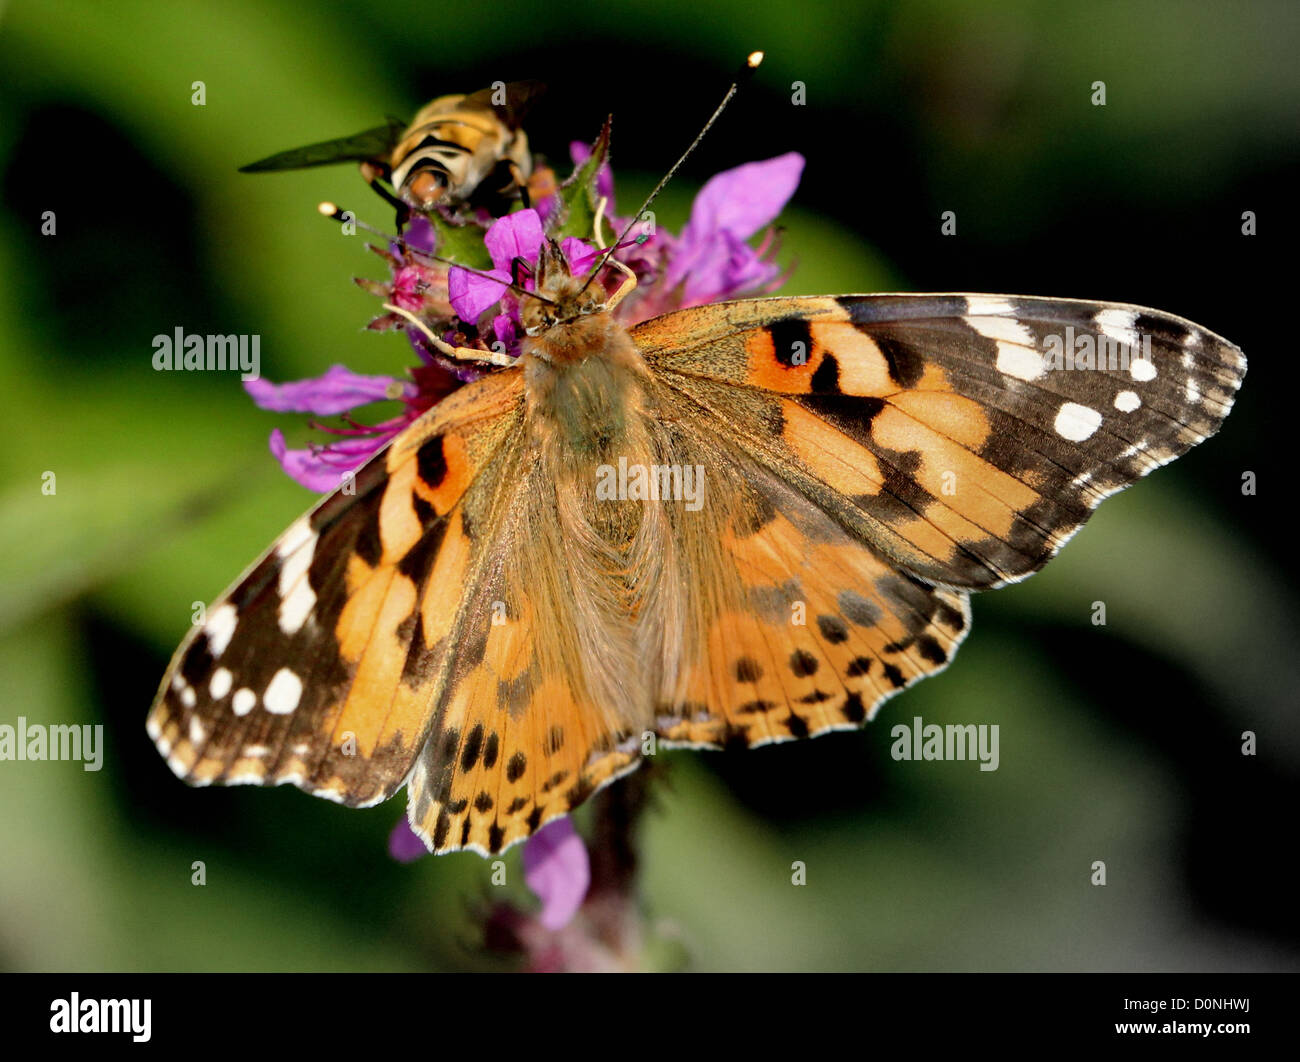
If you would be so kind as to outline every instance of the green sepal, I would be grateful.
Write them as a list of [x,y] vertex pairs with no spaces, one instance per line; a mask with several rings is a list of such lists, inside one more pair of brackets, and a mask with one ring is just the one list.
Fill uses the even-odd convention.
[[422,215],[427,218],[435,233],[436,241],[434,251],[439,257],[449,259],[460,265],[480,269],[492,269],[492,262],[484,241],[485,230],[477,224],[469,223],[458,225],[449,221],[435,208]]
[[607,118],[596,141],[592,144],[590,157],[559,187],[560,205],[549,227],[549,235],[557,240],[573,237],[589,242],[593,241],[595,216],[599,197],[596,186],[599,170],[608,158],[611,124],[611,119]]

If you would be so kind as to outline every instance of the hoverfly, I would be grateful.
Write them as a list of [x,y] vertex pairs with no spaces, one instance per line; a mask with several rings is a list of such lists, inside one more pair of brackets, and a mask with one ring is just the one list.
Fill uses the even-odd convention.
[[[359,162],[366,181],[400,210],[426,211],[438,204],[454,206],[464,203],[485,206],[494,213],[503,213],[508,203],[520,197],[528,204],[533,166],[526,135],[520,126],[525,113],[545,87],[538,81],[500,82],[479,92],[438,97],[422,108],[410,124],[390,117],[384,125],[357,134],[281,152],[240,168],[240,172],[262,172],[304,168],[351,160]],[[377,178],[389,183],[396,198],[375,184]]]

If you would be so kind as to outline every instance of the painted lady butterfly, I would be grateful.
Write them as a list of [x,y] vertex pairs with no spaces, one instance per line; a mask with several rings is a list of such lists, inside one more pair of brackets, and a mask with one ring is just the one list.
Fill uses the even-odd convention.
[[[608,312],[626,294],[572,277],[560,249],[548,243],[535,272],[540,299],[525,300],[523,356],[450,394],[356,473],[354,493],[334,492],[292,526],[215,605],[175,654],[148,720],[148,731],[176,773],[193,784],[289,784],[353,807],[376,804],[408,786],[410,823],[435,851],[501,852],[640,764],[648,734],[670,746],[747,747],[862,726],[888,697],[946,666],[970,627],[969,594],[1022,579],[1046,564],[1102,500],[1215,433],[1246,371],[1239,349],[1196,324],[1158,311],[1120,304],[1019,296],[902,294],[752,299],[681,309],[625,330]],[[691,472],[701,472],[699,505],[673,500]]]

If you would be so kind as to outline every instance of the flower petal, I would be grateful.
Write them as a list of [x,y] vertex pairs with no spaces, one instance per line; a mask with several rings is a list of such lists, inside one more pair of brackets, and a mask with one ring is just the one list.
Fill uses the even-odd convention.
[[687,230],[700,229],[700,235],[721,229],[741,239],[747,239],[776,218],[796,189],[804,166],[804,158],[795,151],[766,160],[744,164],[716,175],[707,182],[695,199]]
[[589,268],[604,251],[574,237],[566,237],[560,242],[561,250],[569,264],[571,270],[575,276],[579,276]]
[[408,863],[430,854],[428,847],[410,827],[404,816],[392,829],[388,842],[389,852],[393,859],[403,863]]
[[492,270],[489,275],[469,271],[454,265],[449,271],[448,286],[450,304],[455,312],[465,322],[476,323],[483,312],[499,301],[508,288],[509,274],[500,270]]
[[339,414],[368,403],[407,395],[409,386],[388,376],[357,374],[341,365],[333,365],[320,377],[276,385],[262,378],[243,381],[245,389],[260,407],[277,412],[302,412],[324,415]]
[[364,458],[359,457],[350,465],[338,465],[322,456],[324,448],[289,450],[283,434],[279,428],[272,430],[269,442],[271,451],[291,478],[313,492],[322,493],[333,490],[340,486],[342,474],[350,468],[357,468],[364,462]]
[[580,908],[590,883],[590,867],[586,848],[574,829],[570,817],[564,816],[548,823],[527,841],[523,855],[525,882],[543,903],[539,920],[544,927],[553,931],[563,928]]
[[406,245],[431,254],[435,246],[434,232],[431,222],[424,216],[416,214],[409,222],[403,234],[403,239]]
[[696,266],[686,278],[683,291],[682,306],[687,307],[729,297],[741,292],[752,292],[760,289],[779,275],[780,269],[776,263],[763,260],[762,255],[743,240],[724,230],[698,260]]
[[746,164],[718,174],[708,182],[697,196],[692,208],[691,219],[683,230],[665,273],[665,286],[671,290],[686,281],[691,292],[690,301],[695,304],[736,292],[724,269],[736,255],[735,246],[775,219],[797,185],[804,163],[803,157],[797,153],[788,153],[769,160]]
[[492,323],[493,332],[497,340],[503,344],[508,353],[518,354],[517,345],[518,338],[514,320],[507,314],[500,314],[493,318]]
[[536,262],[544,237],[543,225],[536,210],[530,208],[521,210],[496,220],[483,238],[496,270],[503,271],[509,281],[511,263],[516,256],[522,257],[529,263]]

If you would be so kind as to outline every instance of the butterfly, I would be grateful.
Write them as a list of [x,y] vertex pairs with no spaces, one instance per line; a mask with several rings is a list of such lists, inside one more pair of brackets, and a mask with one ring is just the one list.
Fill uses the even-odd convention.
[[[970,627],[969,594],[1020,580],[1044,566],[1104,499],[1216,433],[1246,372],[1240,349],[1191,321],[1139,306],[1078,300],[966,294],[884,294],[746,299],[677,310],[625,329],[610,313],[629,289],[575,276],[559,247],[548,240],[535,267],[537,298],[523,300],[523,355],[445,397],[289,529],[211,608],[174,655],[148,719],[148,731],[174,772],[192,784],[289,784],[349,806],[372,806],[407,786],[409,823],[433,851],[501,852],[639,765],[653,747],[746,748],[863,726],[889,697],[947,666]],[[1046,355],[1066,337],[1095,341],[1097,355],[1058,365]]]

